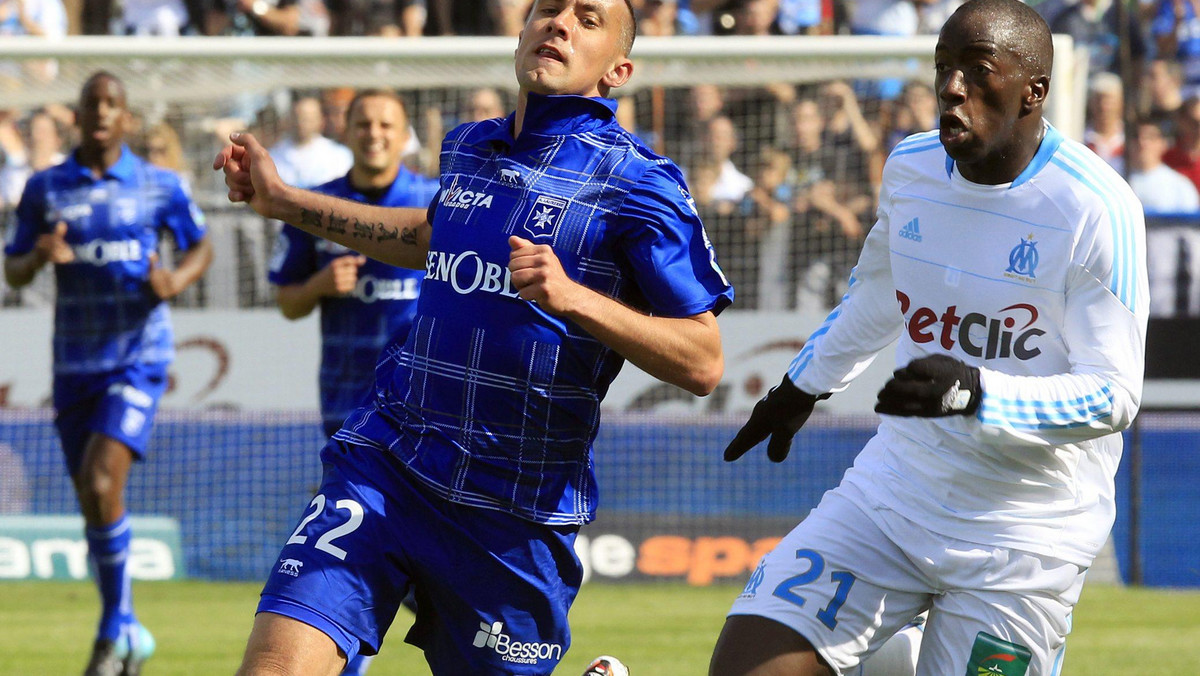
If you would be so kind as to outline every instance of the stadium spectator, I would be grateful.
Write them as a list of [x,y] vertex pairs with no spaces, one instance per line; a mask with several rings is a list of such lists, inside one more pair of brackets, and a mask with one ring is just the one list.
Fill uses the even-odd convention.
[[787,238],[789,231],[793,198],[793,179],[791,161],[787,153],[777,148],[767,147],[761,151],[753,170],[754,184],[747,196],[742,230],[743,236],[738,248],[724,248],[726,264],[722,267],[733,285],[739,290],[739,306],[748,309],[786,309]]
[[1156,42],[1157,54],[1160,58],[1173,58],[1180,64],[1183,75],[1182,93],[1185,98],[1200,94],[1200,18],[1191,0],[1159,0],[1157,12],[1150,26],[1150,31]]
[[1143,90],[1146,96],[1146,109],[1149,115],[1162,124],[1165,132],[1174,137],[1176,116],[1184,100],[1182,93],[1182,71],[1178,62],[1172,59],[1154,58],[1146,66]]
[[669,37],[677,34],[678,4],[677,0],[646,0],[642,5],[639,16],[638,26],[640,35],[656,37]]
[[[523,30],[515,55],[520,92],[516,112],[505,119],[459,126],[444,140],[440,198],[427,209],[380,209],[290,188],[275,175],[269,155],[251,135],[242,135],[218,155],[213,167],[224,169],[231,199],[387,262],[427,270],[409,340],[386,348],[376,371],[376,399],[353,413],[323,452],[327,470],[314,511],[291,539],[267,583],[241,673],[331,673],[346,656],[375,652],[407,587],[415,588],[419,617],[406,639],[423,648],[434,674],[549,674],[569,644],[566,618],[583,573],[573,545],[579,526],[593,519],[596,497],[590,446],[597,429],[600,398],[626,358],[652,375],[696,394],[711,393],[724,369],[715,315],[732,300],[675,165],[651,152],[616,125],[610,91],[629,80],[635,20],[623,0],[569,1],[537,4]],[[539,647],[520,662],[505,661],[489,636]],[[337,527],[336,550],[319,548]]]
[[905,84],[898,99],[890,108],[890,117],[887,125],[884,149],[887,154],[903,139],[913,134],[938,128],[937,98],[931,87],[923,82],[911,81]]
[[[1114,72],[1118,70],[1118,55],[1120,43],[1116,3],[1111,0],[1077,0],[1069,1],[1049,0],[1038,5],[1037,9],[1045,17],[1054,33],[1071,35],[1075,45],[1085,47],[1089,56],[1089,69],[1095,72],[1099,71]],[[1142,33],[1131,20],[1126,37],[1126,43],[1135,62],[1140,62],[1146,54],[1146,46]]]
[[1164,164],[1162,159],[1170,145],[1159,123],[1151,118],[1142,118],[1136,124],[1128,182],[1143,206],[1146,214],[1171,214],[1192,213],[1200,211],[1200,195],[1195,185],[1186,177]]
[[912,0],[917,14],[917,35],[937,35],[941,27],[954,11],[963,4],[963,0]]
[[499,92],[493,88],[484,87],[473,91],[469,98],[466,120],[476,122],[502,117],[507,113]]
[[180,177],[181,183],[186,193],[190,194],[194,176],[185,159],[182,145],[178,134],[172,126],[165,122],[160,122],[151,126],[144,134],[145,158],[153,165],[172,171]]
[[708,159],[719,167],[720,171],[713,187],[713,196],[715,200],[736,203],[740,202],[753,186],[753,181],[736,167],[732,159],[734,153],[738,151],[740,139],[738,131],[728,117],[718,116],[709,121],[703,137],[702,151]]
[[326,0],[331,20],[330,35],[341,36],[417,37],[423,34],[427,14],[424,0]]
[[188,7],[184,0],[121,0],[122,13],[118,29],[127,35],[171,37],[196,31]]
[[[29,178],[16,213],[16,229],[5,250],[4,275],[13,288],[29,284],[46,263],[54,263],[57,286],[53,396],[58,432],[86,526],[85,539],[102,602],[101,618],[86,675],[135,674],[154,648],[153,639],[134,615],[128,565],[132,534],[123,494],[132,463],[144,457],[158,400],[167,387],[167,368],[175,350],[166,302],[196,281],[210,264],[212,255],[201,214],[181,188],[178,176],[146,165],[123,144],[129,113],[123,84],[104,71],[92,75],[83,86],[79,103],[80,145],[64,163]],[[156,254],[161,230],[167,230],[185,254],[172,271],[160,266]]]
[[1175,119],[1175,141],[1163,156],[1164,164],[1187,177],[1200,189],[1200,97],[1192,96],[1185,100],[1178,110]]
[[39,109],[30,116],[27,123],[28,142],[23,141],[10,115],[0,122],[0,146],[4,153],[4,164],[0,172],[0,209],[5,210],[16,205],[28,179],[32,174],[62,163],[65,159],[63,133],[57,120],[45,109]]
[[[845,300],[817,330],[726,449],[725,460],[735,460],[769,437],[768,458],[781,462],[818,400],[843,389],[897,335],[897,370],[878,395],[879,428],[834,490],[765,558],[733,605],[712,659],[711,674],[846,674],[922,611],[929,610],[917,674],[1057,674],[1086,572],[1115,520],[1114,476],[1121,453],[1121,433],[1136,415],[1141,394],[1148,299],[1140,203],[1110,166],[1042,121],[1053,55],[1050,28],[1032,8],[1016,0],[970,0],[950,17],[934,51],[941,130],[909,138],[889,157],[877,224],[870,231]],[[1010,335],[986,342],[984,324],[1013,327]]]
[[[348,248],[316,237],[286,223],[280,231],[271,263],[270,281],[277,286],[276,302],[285,317],[292,320],[307,316],[320,306],[322,355],[319,373],[320,407],[326,437],[335,434],[348,415],[373,392],[375,366],[383,348],[392,340],[402,344],[411,328],[423,271],[394,267],[365,257]],[[315,188],[318,192],[369,204],[393,207],[426,207],[438,191],[438,182],[415,175],[401,163],[411,129],[403,102],[393,92],[377,89],[359,91],[349,106],[346,137],[355,160],[347,175]],[[360,654],[348,662],[342,674],[365,674],[370,658]]]
[[786,35],[830,35],[834,33],[835,19],[835,2],[827,2],[823,0],[780,0],[775,22],[776,32]]
[[291,134],[271,147],[270,151],[282,178],[287,182],[299,187],[308,188],[327,182],[345,174],[353,164],[353,154],[347,147],[323,135],[326,126],[323,107],[319,98],[311,95],[298,95],[292,105]]
[[204,34],[209,35],[257,36],[319,36],[328,34],[329,24],[329,14],[323,0],[197,0],[205,5]]
[[1085,145],[1108,163],[1119,173],[1124,173],[1124,154],[1125,136],[1123,87],[1119,76],[1106,72],[1101,72],[1092,77],[1089,89],[1088,109],[1084,137]]
[[67,34],[67,17],[62,0],[0,0],[0,36],[26,35],[53,38],[61,38]]

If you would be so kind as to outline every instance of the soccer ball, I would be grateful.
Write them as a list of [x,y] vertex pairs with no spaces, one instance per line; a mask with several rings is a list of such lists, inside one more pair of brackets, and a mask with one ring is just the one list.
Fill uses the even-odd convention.
[[585,671],[583,676],[629,676],[629,670],[624,664],[614,657],[604,655],[594,659]]

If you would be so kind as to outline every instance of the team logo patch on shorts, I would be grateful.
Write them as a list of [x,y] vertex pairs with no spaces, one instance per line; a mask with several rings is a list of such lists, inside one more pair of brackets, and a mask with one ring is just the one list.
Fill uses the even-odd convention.
[[980,631],[976,637],[966,671],[966,676],[1023,676],[1027,673],[1032,655],[1029,649]]
[[146,422],[146,417],[145,413],[138,409],[130,408],[125,410],[120,424],[121,430],[124,434],[133,437],[140,434]]

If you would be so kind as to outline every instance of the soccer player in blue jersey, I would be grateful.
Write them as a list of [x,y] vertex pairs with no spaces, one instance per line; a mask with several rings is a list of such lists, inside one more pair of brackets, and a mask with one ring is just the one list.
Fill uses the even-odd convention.
[[[322,419],[327,436],[334,435],[350,412],[359,406],[373,389],[375,364],[383,347],[392,339],[403,342],[412,323],[423,271],[391,266],[362,256],[354,250],[285,224],[280,232],[270,267],[269,280],[277,285],[277,303],[286,318],[295,319],[308,315],[320,305],[321,315],[322,359],[319,378]],[[370,88],[357,93],[347,108],[347,140],[355,159],[347,175],[314,188],[318,192],[345,199],[388,207],[426,207],[438,191],[438,181],[417,175],[402,164],[402,155],[409,139],[409,121],[403,102],[394,92]]]
[[259,141],[244,133],[218,155],[213,168],[224,170],[230,199],[382,261],[426,271],[408,340],[386,347],[377,366],[374,400],[353,412],[323,451],[324,481],[285,546],[263,592],[240,674],[336,674],[347,656],[376,652],[406,590],[414,588],[419,612],[406,640],[423,649],[434,674],[550,674],[570,644],[566,614],[579,588],[582,570],[573,548],[578,528],[594,517],[598,492],[590,453],[604,393],[625,360],[699,396],[713,391],[724,369],[716,314],[733,299],[677,168],[616,125],[610,90],[627,82],[634,68],[628,57],[636,27],[626,0],[539,0],[522,31],[515,55],[519,94],[516,112],[506,118],[467,123],[450,132],[442,145],[440,191],[427,210],[390,209],[346,201],[284,185]]
[[[14,288],[28,284],[45,264],[54,263],[57,291],[53,353],[56,424],[86,525],[85,535],[102,602],[102,613],[91,659],[85,675],[136,675],[154,647],[152,638],[134,615],[127,564],[132,535],[123,495],[132,461],[143,459],[158,401],[167,387],[167,368],[175,353],[167,301],[199,279],[213,258],[202,215],[183,189],[178,176],[137,158],[123,142],[131,119],[122,82],[108,72],[97,72],[83,84],[78,111],[81,143],[64,163],[33,175],[26,186],[16,212],[16,224],[5,250],[5,277]],[[161,266],[156,254],[164,230],[185,253],[173,271]]]
[[[278,286],[276,302],[289,320],[309,315],[319,304],[321,311],[322,360],[319,374],[320,406],[326,436],[335,434],[349,413],[367,400],[373,391],[375,365],[384,346],[392,340],[404,342],[415,314],[423,271],[391,266],[365,257],[348,248],[286,224],[282,227],[271,263],[270,280]],[[391,207],[426,206],[438,191],[438,182],[415,174],[402,165],[402,156],[409,139],[409,120],[402,100],[392,91],[370,88],[357,93],[347,107],[347,140],[355,160],[348,175],[317,187],[315,191],[355,201]],[[342,676],[365,674],[371,657],[361,654],[348,662]]]

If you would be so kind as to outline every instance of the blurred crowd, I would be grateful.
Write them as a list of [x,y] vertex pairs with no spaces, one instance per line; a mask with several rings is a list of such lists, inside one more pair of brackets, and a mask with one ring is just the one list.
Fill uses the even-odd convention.
[[[937,101],[928,81],[843,81],[747,88],[700,85],[679,90],[646,89],[620,99],[619,115],[625,127],[680,164],[725,271],[736,286],[740,308],[823,312],[837,302],[873,215],[882,164],[890,150],[905,136],[937,127]],[[1043,0],[1035,5],[1057,33],[1069,33],[1090,55],[1090,73],[1084,142],[1128,179],[1151,216],[1200,214],[1200,17],[1192,0],[1133,0],[1122,9],[1110,0]],[[0,35],[387,36],[402,39],[436,35],[516,35],[530,3],[523,0],[0,0]],[[135,138],[133,150],[184,175],[201,203],[220,208],[221,189],[203,167],[228,131],[249,127],[268,143],[287,179],[299,185],[312,186],[345,173],[351,157],[341,142],[348,88],[287,92],[240,102],[225,118],[207,124],[198,142],[186,110],[160,110],[146,116]],[[933,35],[962,0],[634,0],[641,35]],[[12,209],[29,174],[59,162],[73,144],[73,112],[65,105],[29,111],[0,111],[0,210]],[[515,104],[509,90],[406,91],[413,135],[406,163],[420,172],[436,176],[440,139],[445,131],[464,121],[505,115]],[[1152,267],[1170,292],[1156,293],[1155,314],[1200,313],[1200,230],[1191,219],[1151,228],[1150,253],[1170,262]],[[263,234],[239,235],[236,254],[250,260],[249,269],[263,268],[270,227]],[[267,284],[251,278],[239,295],[241,305],[266,304]],[[1127,50],[1128,72],[1120,74],[1121,50]],[[4,302],[21,302],[9,291]]]

